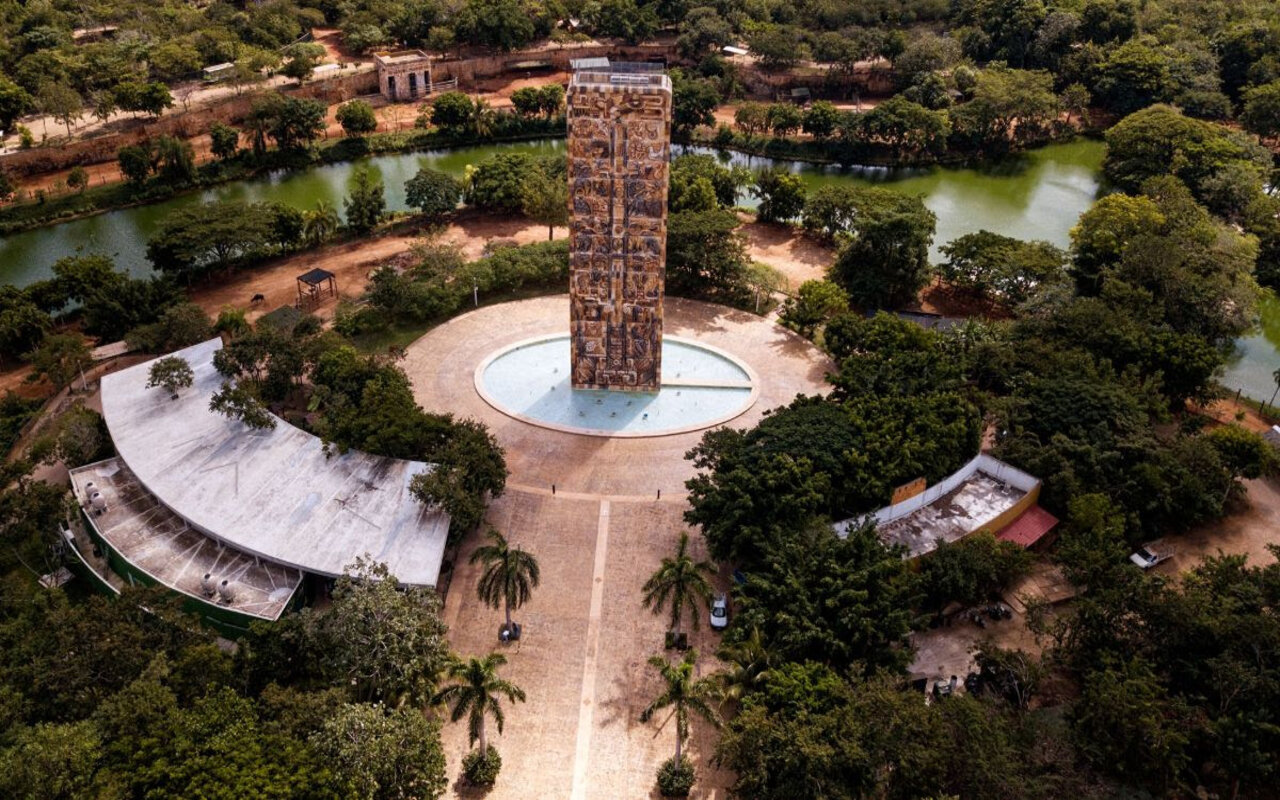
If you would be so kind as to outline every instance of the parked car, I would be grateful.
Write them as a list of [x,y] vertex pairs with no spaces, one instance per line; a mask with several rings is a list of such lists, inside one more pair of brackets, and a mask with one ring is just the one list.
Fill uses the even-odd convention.
[[1130,555],[1130,561],[1137,566],[1144,570],[1148,570],[1174,556],[1174,550],[1157,541],[1143,545]]
[[718,630],[722,630],[727,627],[729,619],[727,597],[723,594],[718,594],[714,598],[711,604],[710,613],[710,624],[713,629]]

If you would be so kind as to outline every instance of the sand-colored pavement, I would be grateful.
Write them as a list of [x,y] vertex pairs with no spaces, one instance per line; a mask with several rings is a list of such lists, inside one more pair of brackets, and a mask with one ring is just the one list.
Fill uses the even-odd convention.
[[[523,799],[609,800],[652,797],[656,768],[674,753],[675,723],[663,713],[647,724],[639,722],[640,711],[661,691],[661,678],[646,661],[655,654],[679,655],[661,648],[668,621],[642,608],[642,584],[677,544],[687,506],[683,482],[694,470],[683,454],[701,438],[701,432],[637,439],[609,439],[558,432],[513,419],[489,407],[474,390],[473,372],[486,355],[515,341],[568,328],[568,298],[563,295],[482,308],[438,327],[410,346],[404,364],[424,408],[478,418],[488,424],[505,449],[511,472],[507,491],[492,503],[486,521],[539,559],[543,578],[531,601],[514,615],[524,628],[521,642],[501,645],[497,634],[504,615],[476,601],[475,590],[480,568],[467,563],[482,537],[471,534],[459,549],[444,612],[454,650],[467,657],[499,650],[511,659],[503,674],[527,691],[528,701],[508,709],[504,734],[490,737],[503,756],[502,775],[488,796],[494,800]],[[719,306],[668,298],[665,331],[719,347],[748,362],[761,378],[758,402],[729,425],[753,426],[766,410],[790,401],[798,393],[824,392],[823,375],[832,365],[810,344],[763,318]],[[733,777],[710,764],[717,735],[712,727],[695,718],[687,751],[698,771],[694,797],[724,798]],[[699,675],[714,673],[719,636],[709,629],[704,609],[701,627],[690,639],[699,652]],[[457,724],[443,731],[452,781],[469,747],[466,725]],[[695,558],[707,557],[701,536],[690,542]],[[453,796],[468,796],[466,787],[455,781]]]
[[[416,400],[428,411],[446,411],[485,422],[506,450],[512,485],[549,492],[554,483],[559,491],[587,497],[647,499],[661,492],[664,499],[684,494],[684,483],[695,471],[683,455],[701,439],[701,432],[637,439],[613,439],[554,432],[516,420],[490,407],[474,389],[474,371],[485,357],[505,346],[534,336],[567,331],[569,314],[567,294],[486,307],[458,317],[434,329],[409,346],[403,365],[413,382]],[[734,427],[754,427],[765,411],[790,402],[798,394],[825,393],[824,375],[834,367],[827,357],[806,340],[761,317],[720,306],[668,297],[665,304],[665,332],[720,348],[750,364],[760,377],[759,396],[753,407],[727,424]]]

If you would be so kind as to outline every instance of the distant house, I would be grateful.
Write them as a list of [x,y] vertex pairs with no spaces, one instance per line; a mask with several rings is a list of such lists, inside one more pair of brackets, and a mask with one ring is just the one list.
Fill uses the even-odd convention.
[[413,100],[430,92],[432,84],[431,65],[431,57],[421,50],[404,50],[392,52],[375,54],[374,58],[378,74],[380,93],[390,101]]

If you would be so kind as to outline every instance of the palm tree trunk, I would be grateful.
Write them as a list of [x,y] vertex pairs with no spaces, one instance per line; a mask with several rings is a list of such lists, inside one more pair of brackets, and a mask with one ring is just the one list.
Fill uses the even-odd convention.
[[548,241],[553,241],[554,237],[554,226],[549,224],[548,229]]
[[682,747],[683,741],[682,743],[681,727],[679,723],[678,715],[677,714],[676,735],[676,742],[675,761],[678,768],[681,761]]
[[512,625],[511,606],[509,598],[504,598],[506,624],[506,628],[509,634],[513,631]]
[[481,758],[487,758],[487,741],[485,721],[484,717],[482,715],[479,728],[479,739]]

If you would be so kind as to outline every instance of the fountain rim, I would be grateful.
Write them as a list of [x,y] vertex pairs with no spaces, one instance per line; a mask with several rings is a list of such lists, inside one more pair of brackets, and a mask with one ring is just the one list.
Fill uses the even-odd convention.
[[721,426],[741,416],[755,406],[760,394],[760,379],[755,370],[741,358],[721,348],[691,338],[664,334],[662,339],[707,352],[724,359],[740,369],[747,375],[750,388],[749,396],[742,404],[727,414],[679,427],[652,431],[619,431],[563,425],[516,412],[504,406],[488,392],[484,380],[484,373],[493,362],[510,353],[523,348],[559,339],[569,339],[572,333],[561,331],[524,338],[500,347],[484,358],[473,372],[473,383],[478,394],[485,403],[504,416],[541,428],[568,434],[607,438],[629,439],[658,438],[686,434]]

